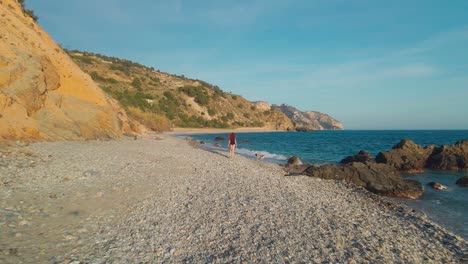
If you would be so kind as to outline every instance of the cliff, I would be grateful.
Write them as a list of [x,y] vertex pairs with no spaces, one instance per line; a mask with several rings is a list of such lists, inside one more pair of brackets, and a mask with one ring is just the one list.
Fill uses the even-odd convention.
[[0,68],[0,140],[56,140],[65,139],[72,140],[106,138],[119,138],[123,132],[132,130],[127,120],[125,111],[121,108],[116,101],[109,98],[93,81],[88,74],[84,73],[33,19],[25,13],[21,5],[16,0],[1,0],[0,5]]
[[281,105],[272,105],[271,108],[275,110],[280,111],[290,118],[294,124],[295,130],[304,130],[308,131],[315,130],[341,130],[345,127],[337,120],[326,114],[314,111],[309,111],[303,112],[292,106],[284,104]]

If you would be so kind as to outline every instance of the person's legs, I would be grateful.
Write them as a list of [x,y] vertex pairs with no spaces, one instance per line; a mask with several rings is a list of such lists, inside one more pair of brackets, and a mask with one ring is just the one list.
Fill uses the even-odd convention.
[[234,153],[235,145],[231,144],[229,146],[230,152],[229,156],[231,159],[234,155]]

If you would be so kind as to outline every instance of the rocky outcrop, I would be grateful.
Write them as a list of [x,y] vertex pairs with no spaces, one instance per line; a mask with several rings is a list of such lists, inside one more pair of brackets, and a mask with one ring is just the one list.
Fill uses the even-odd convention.
[[262,111],[267,111],[271,110],[271,104],[267,102],[263,101],[255,101],[257,102],[253,102],[257,110]]
[[294,128],[298,131],[328,130],[339,130],[343,129],[343,125],[340,122],[328,115],[323,113],[312,111],[303,112],[294,107],[289,105],[283,104],[281,105],[271,105],[271,109],[280,111],[290,118],[294,124]]
[[362,150],[359,153],[353,156],[349,156],[340,161],[341,164],[345,164],[355,162],[370,162],[374,161],[373,157],[368,153]]
[[423,171],[427,160],[434,150],[435,146],[431,145],[424,148],[419,145],[408,139],[403,139],[389,151],[385,152],[381,152],[377,155],[375,159],[377,163],[383,163],[391,166],[395,168],[400,171],[408,173],[418,173]]
[[468,170],[468,140],[464,140],[460,141],[453,145],[444,145],[438,148],[435,148],[433,152],[428,159],[426,163],[426,167],[431,169],[454,170]]
[[431,145],[424,147],[421,146],[408,139],[403,139],[389,151],[379,153],[376,158],[376,162],[386,164],[394,167],[401,172],[412,173],[421,173],[425,168],[447,170],[468,170],[468,140],[460,141],[453,145],[445,145],[438,147]]
[[[365,188],[372,192],[388,196],[403,198],[415,199],[423,194],[423,186],[418,181],[406,180],[401,177],[400,173],[421,172],[425,168],[447,169],[450,170],[466,170],[468,151],[468,140],[460,141],[451,146],[447,146],[437,147],[433,145],[422,147],[412,141],[407,139],[403,139],[389,151],[385,152],[380,152],[374,160],[370,154],[361,150],[357,155],[345,157],[339,164],[329,164],[317,167],[305,164],[295,165],[293,157],[289,159],[287,164],[283,167],[287,174],[285,175],[306,175],[324,179],[343,180]],[[431,182],[428,185],[436,189],[442,190],[448,187],[436,182]],[[456,183],[462,186],[468,186],[468,175],[459,179]]]
[[108,98],[97,86],[88,75],[81,71],[61,48],[28,16],[24,15],[22,8],[16,0],[1,0],[0,5],[0,68],[0,140],[49,140],[68,139],[72,140],[106,138],[118,138],[122,136],[122,132],[132,132],[132,125],[128,121],[125,113],[116,102]]
[[371,192],[387,196],[412,199],[415,199],[421,196],[423,192],[423,188],[420,182],[404,180],[399,173],[394,167],[373,162],[353,162],[342,165],[330,164],[317,167],[313,166],[309,166],[306,168],[300,167],[301,171],[293,166],[286,167],[285,170],[291,175],[305,175],[325,179],[342,180],[365,188]]
[[468,187],[468,176],[464,176],[464,177],[459,178],[456,183],[456,184],[461,186],[464,187]]

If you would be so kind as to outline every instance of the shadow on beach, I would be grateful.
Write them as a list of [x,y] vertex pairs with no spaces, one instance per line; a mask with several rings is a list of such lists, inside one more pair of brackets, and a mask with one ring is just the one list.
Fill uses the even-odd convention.
[[228,156],[227,152],[222,151],[224,152],[222,152],[218,150],[214,150],[206,148],[203,148],[203,150],[216,154],[222,156],[226,158],[229,158],[229,154]]

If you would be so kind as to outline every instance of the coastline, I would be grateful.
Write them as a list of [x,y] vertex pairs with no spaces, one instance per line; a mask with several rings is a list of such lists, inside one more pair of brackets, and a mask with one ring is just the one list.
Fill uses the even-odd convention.
[[224,152],[209,152],[189,146],[186,140],[159,133],[157,139],[150,136],[142,140],[66,142],[45,142],[12,149],[9,153],[4,152],[0,172],[4,185],[0,191],[0,213],[3,217],[0,233],[0,245],[6,254],[0,257],[6,263],[29,262],[137,262],[207,262],[211,261],[234,262],[245,260],[255,262],[342,262],[352,260],[357,262],[458,262],[466,254],[467,242],[429,220],[423,215],[388,199],[342,183],[306,177],[285,177],[277,165],[248,159],[240,156],[228,160]]
[[253,128],[249,127],[251,128],[241,128],[227,129],[205,128],[174,128],[173,131],[168,132],[164,132],[164,134],[173,135],[179,135],[200,134],[208,134],[229,133],[233,132],[236,133],[243,133],[264,132],[286,132],[288,131],[279,130],[275,130],[263,128],[259,127],[260,128]]

